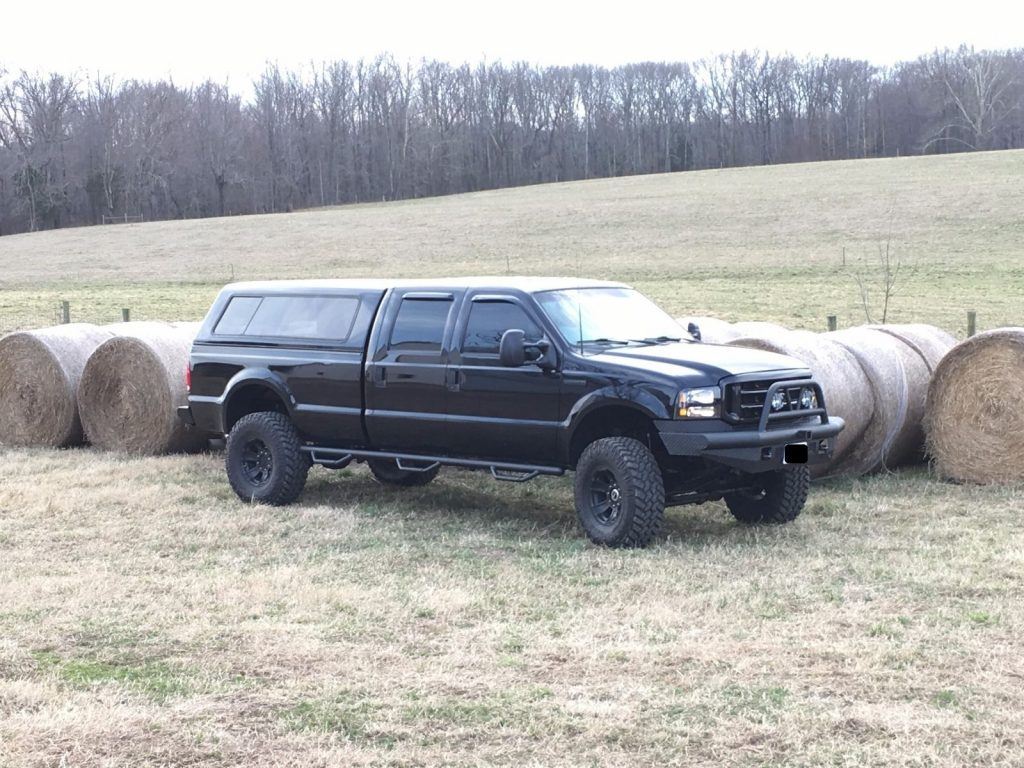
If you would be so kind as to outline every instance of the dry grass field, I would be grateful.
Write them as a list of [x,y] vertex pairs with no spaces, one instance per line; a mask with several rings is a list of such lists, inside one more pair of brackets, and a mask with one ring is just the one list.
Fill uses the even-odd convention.
[[127,306],[141,319],[199,319],[223,283],[249,277],[440,276],[458,274],[580,274],[630,281],[677,314],[717,314],[731,320],[757,318],[821,330],[828,314],[837,314],[842,325],[864,322],[854,274],[873,275],[878,245],[892,233],[892,247],[904,262],[893,309],[894,319],[931,322],[963,333],[965,310],[978,309],[981,328],[1022,321],[1019,297],[1024,293],[1024,151],[748,168],[547,185],[430,199],[263,216],[91,227],[0,238],[0,332],[53,320],[59,300],[70,300],[75,319],[113,322]]
[[[940,483],[925,468],[816,486],[802,518],[785,528],[744,528],[719,503],[669,511],[665,536],[646,551],[604,551],[588,545],[576,528],[567,478],[514,486],[451,470],[423,490],[378,488],[365,470],[314,471],[300,504],[283,510],[244,505],[229,491],[218,454],[138,460],[91,451],[0,451],[0,766],[264,765],[301,766],[395,765],[1024,766],[1024,488],[977,488]],[[978,308],[982,327],[1024,321],[1024,152],[719,171],[550,186],[438,199],[261,217],[103,227],[0,238],[0,330],[46,322],[60,298],[70,299],[76,319],[113,320],[126,305],[137,318],[196,319],[225,280],[254,276],[437,275],[471,272],[582,273],[628,279],[672,310],[821,327],[826,313],[861,322],[853,269],[885,238],[892,206],[893,242],[905,260],[894,319],[936,322],[962,335],[963,309]]]
[[137,460],[101,454],[18,451],[6,454],[0,498],[0,763],[6,765],[655,765],[777,766],[954,765],[1020,766],[1024,761],[1024,537],[1020,524],[1024,490],[984,490],[938,484],[919,471],[816,489],[803,518],[789,527],[748,529],[735,524],[720,504],[670,511],[665,539],[647,552],[602,551],[585,543],[575,529],[568,482],[546,481],[521,487],[480,482],[475,475],[451,471],[429,488],[408,492],[380,489],[365,471],[315,471],[301,504],[285,509],[247,507],[230,495],[218,456]]

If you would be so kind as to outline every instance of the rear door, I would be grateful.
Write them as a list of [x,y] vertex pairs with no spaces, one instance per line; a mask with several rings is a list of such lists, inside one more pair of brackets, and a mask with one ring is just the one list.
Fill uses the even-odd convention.
[[449,292],[427,292],[412,290],[397,290],[389,298],[385,316],[369,353],[366,374],[366,428],[374,448],[414,453],[432,453],[445,451],[447,438],[446,421],[447,390],[446,386],[447,340],[451,334],[456,294]]
[[499,345],[502,334],[509,329],[523,329],[529,343],[549,338],[539,318],[529,305],[511,294],[477,294],[464,301],[456,328],[449,373],[448,412],[448,442],[452,455],[498,459],[523,463],[545,464],[555,461],[562,376],[556,371],[546,371],[530,364],[515,368],[502,367],[499,356]]

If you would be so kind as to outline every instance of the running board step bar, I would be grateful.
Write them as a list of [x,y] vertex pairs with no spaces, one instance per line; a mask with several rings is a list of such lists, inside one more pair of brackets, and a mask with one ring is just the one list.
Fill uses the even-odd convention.
[[395,460],[399,468],[406,471],[427,472],[441,465],[453,466],[472,469],[488,469],[496,480],[515,482],[525,482],[541,475],[552,476],[561,476],[566,471],[557,467],[499,462],[368,450],[356,450],[303,446],[302,451],[310,455],[312,461],[328,468],[342,468],[355,459],[390,459]]

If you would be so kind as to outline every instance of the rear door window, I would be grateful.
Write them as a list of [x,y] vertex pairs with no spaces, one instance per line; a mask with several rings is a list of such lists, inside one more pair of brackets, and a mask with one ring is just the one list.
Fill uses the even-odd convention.
[[437,352],[441,350],[447,320],[453,303],[453,299],[441,299],[408,297],[403,299],[396,316],[389,344],[392,350]]

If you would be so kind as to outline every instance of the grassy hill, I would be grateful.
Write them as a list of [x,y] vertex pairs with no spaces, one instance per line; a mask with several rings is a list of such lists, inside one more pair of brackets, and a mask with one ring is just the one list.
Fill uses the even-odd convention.
[[0,238],[0,330],[49,321],[60,298],[69,300],[78,319],[115,320],[126,305],[140,318],[198,319],[222,283],[247,277],[452,275],[470,273],[577,274],[626,280],[649,292],[673,313],[712,313],[731,319],[756,318],[821,329],[828,314],[837,314],[844,325],[864,321],[855,275],[876,278],[877,248],[889,237],[903,264],[891,319],[929,321],[962,333],[965,309],[978,309],[982,327],[1023,321],[1019,298],[1024,292],[1024,151],[761,167],[574,182],[402,202],[371,204],[273,215],[91,227]]

